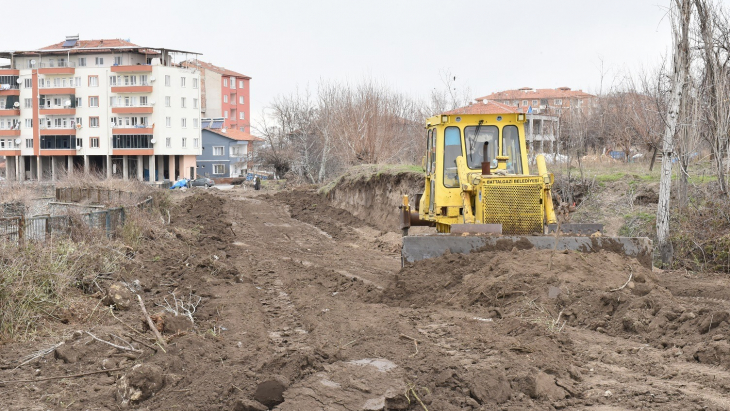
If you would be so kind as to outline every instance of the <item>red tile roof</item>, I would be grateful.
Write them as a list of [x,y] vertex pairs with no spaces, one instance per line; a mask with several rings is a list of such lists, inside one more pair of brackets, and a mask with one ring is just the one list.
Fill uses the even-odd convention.
[[508,114],[521,112],[518,108],[506,105],[498,102],[490,101],[485,102],[480,101],[480,102],[445,112],[442,114],[450,115],[455,114],[459,114],[463,115],[468,114]]
[[250,79],[252,78],[243,74],[214,65],[210,63],[205,62],[198,60],[189,60],[180,64],[186,67],[197,67],[206,70],[210,70],[219,74],[223,76],[240,77],[246,79]]
[[122,39],[100,39],[98,40],[78,40],[75,46],[66,48],[62,47],[64,41],[45,47],[41,48],[40,50],[58,49],[62,49],[62,48],[71,50],[78,49],[89,48],[112,47],[141,47],[137,45]]
[[477,101],[488,100],[522,100],[526,99],[555,98],[585,98],[596,97],[580,90],[574,91],[567,87],[563,87],[556,89],[533,89],[526,87],[518,90],[509,90],[498,92],[482,97],[476,98]]
[[205,128],[202,130],[206,130],[214,133],[234,140],[241,141],[250,141],[255,142],[260,141],[264,141],[264,139],[257,137],[251,135],[251,134],[235,129],[228,129],[224,132],[220,129],[215,129]]

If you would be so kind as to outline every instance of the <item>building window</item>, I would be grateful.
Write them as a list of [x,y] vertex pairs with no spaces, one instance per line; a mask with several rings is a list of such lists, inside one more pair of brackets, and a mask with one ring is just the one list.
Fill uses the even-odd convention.
[[224,147],[222,146],[214,146],[213,149],[213,155],[216,156],[223,156],[224,154]]
[[166,117],[166,127],[171,127],[171,117]]
[[170,75],[165,75],[165,86],[171,86],[171,80]]
[[76,77],[74,78],[75,82],[74,87],[81,87],[81,77]]
[[187,148],[187,139],[188,138],[184,137],[182,139],[182,148]]
[[171,148],[171,139],[172,138],[168,137],[166,139],[166,148]]
[[245,112],[240,111],[239,114],[239,119],[243,120],[244,118],[245,120]]
[[171,107],[171,97],[169,96],[165,96],[165,107]]
[[186,87],[186,77],[181,77],[181,87]]
[[221,175],[225,174],[225,165],[223,164],[214,164],[213,167],[213,174],[216,174]]
[[114,56],[114,65],[117,66],[122,65],[122,56]]
[[242,104],[246,104],[244,102],[244,98],[243,96],[239,96],[239,104],[244,105]]
[[30,78],[26,78],[28,79],[24,79],[24,87],[27,88],[32,88],[32,79]]
[[81,138],[76,138],[76,147],[83,147],[83,139]]
[[229,79],[225,78],[224,77],[223,82],[224,87],[228,87],[228,80]]
[[532,105],[536,107],[538,104],[538,100],[532,100]]
[[223,97],[223,101],[224,103],[228,103],[229,99],[228,101],[228,95],[224,95]]
[[76,96],[75,101],[77,109],[78,107],[82,107],[82,99],[81,97],[77,97]]
[[99,137],[91,137],[90,140],[90,147],[93,148],[99,148]]
[[31,119],[25,119],[25,127],[28,128],[32,128],[33,120]]
[[97,96],[90,96],[89,99],[89,107],[99,107],[99,97]]
[[181,97],[181,108],[186,108],[186,97]]
[[228,110],[224,111],[224,118],[228,118],[228,111],[226,111]]
[[239,89],[243,89],[244,87],[244,82],[243,80],[239,80]]
[[24,101],[24,107],[27,108],[32,108],[32,98],[25,98]]
[[148,106],[148,100],[147,96],[140,96],[140,106]]
[[98,66],[100,66],[104,64],[104,60],[103,57],[96,57],[95,60],[95,64]]
[[198,118],[196,117],[197,118],[193,118],[193,126],[194,128],[198,128]]
[[230,81],[231,87],[231,89],[236,89],[235,77],[231,77]]
[[86,65],[86,58],[84,57],[80,58],[79,57],[77,64],[80,67],[85,67]]
[[562,106],[562,99],[555,99],[554,102],[555,105]]
[[182,118],[181,121],[181,126],[182,128],[186,128],[187,124],[186,118]]
[[100,127],[99,126],[99,117],[89,117],[89,127],[96,128]]
[[194,138],[193,141],[193,147],[195,148],[199,148],[199,141],[200,139],[198,138]]
[[245,126],[243,126],[238,129],[242,132],[245,132]]
[[198,88],[198,84],[199,80],[198,78],[193,78],[192,84],[194,89],[197,89]]
[[198,100],[197,98],[193,98],[193,108],[197,109],[198,107]]
[[80,117],[76,118],[75,121],[77,126],[81,126],[82,124],[82,118]]
[[523,106],[526,107],[528,106],[528,102],[527,100],[523,100],[522,103]]
[[98,76],[89,76],[88,79],[88,83],[89,87],[98,87]]
[[25,147],[28,148],[33,148],[33,139],[26,139],[25,142]]

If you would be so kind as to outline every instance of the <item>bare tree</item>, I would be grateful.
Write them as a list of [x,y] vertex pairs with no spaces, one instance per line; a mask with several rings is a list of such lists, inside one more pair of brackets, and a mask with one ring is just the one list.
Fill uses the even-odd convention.
[[672,88],[669,98],[662,149],[663,157],[660,181],[659,199],[656,218],[658,247],[663,265],[671,263],[673,256],[673,249],[669,237],[670,200],[671,184],[672,160],[674,149],[674,139],[676,132],[679,113],[689,69],[689,31],[691,12],[691,0],[673,0],[674,6],[670,8],[674,48],[671,81]]

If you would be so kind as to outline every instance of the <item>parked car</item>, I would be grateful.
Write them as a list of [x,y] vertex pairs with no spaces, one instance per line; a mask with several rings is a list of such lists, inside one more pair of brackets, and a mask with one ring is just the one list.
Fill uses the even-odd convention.
[[189,185],[190,187],[194,187],[198,186],[203,187],[211,187],[215,185],[215,183],[212,179],[204,177],[199,177],[199,178],[192,180],[190,180]]

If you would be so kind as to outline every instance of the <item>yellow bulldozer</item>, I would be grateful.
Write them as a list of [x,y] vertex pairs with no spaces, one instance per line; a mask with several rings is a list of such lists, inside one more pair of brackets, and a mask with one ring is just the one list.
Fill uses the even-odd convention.
[[[605,249],[637,258],[644,265],[651,266],[652,244],[649,238],[609,237],[603,236],[603,226],[599,224],[573,224],[557,219],[551,191],[554,181],[553,175],[548,172],[544,155],[535,156],[536,170],[531,170],[526,146],[525,131],[526,114],[517,108],[494,102],[481,102],[432,117],[427,120],[426,154],[423,161],[425,184],[423,193],[416,195],[413,210],[408,196],[404,194],[400,214],[403,235],[402,259],[404,263],[440,256],[447,251],[454,253],[468,253],[477,249],[510,249],[514,247],[592,252]],[[425,235],[408,235],[410,227],[415,225],[435,226],[437,234]]]

